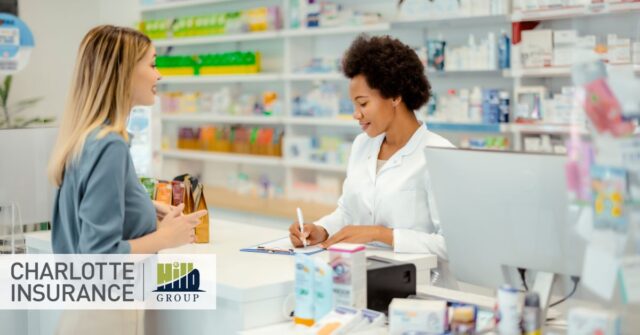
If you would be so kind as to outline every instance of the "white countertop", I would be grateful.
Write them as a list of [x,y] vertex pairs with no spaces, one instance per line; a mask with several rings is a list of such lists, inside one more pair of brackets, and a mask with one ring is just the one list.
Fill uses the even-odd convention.
[[[210,244],[191,244],[172,249],[163,250],[162,253],[208,253],[216,255],[217,269],[217,293],[220,298],[238,301],[252,301],[285,296],[293,292],[294,268],[294,257],[287,255],[265,254],[245,252],[241,252],[240,249],[287,236],[289,232],[285,229],[278,229],[221,220],[211,220]],[[373,255],[416,264],[417,271],[429,271],[437,266],[437,257],[432,255],[418,254],[397,254],[389,250],[367,248],[367,255]],[[27,249],[43,252],[51,252],[51,239],[50,232],[37,232],[25,234]],[[328,252],[322,252],[313,256],[328,258]]]

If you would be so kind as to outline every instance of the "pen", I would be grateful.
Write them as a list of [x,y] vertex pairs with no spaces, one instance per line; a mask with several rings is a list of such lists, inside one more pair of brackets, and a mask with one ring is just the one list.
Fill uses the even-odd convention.
[[[299,224],[301,234],[305,233],[304,232],[304,228],[303,223],[304,225],[303,215],[301,210],[298,206],[297,211],[297,213]],[[307,241],[306,238],[303,237],[302,242],[303,240],[303,245],[306,249],[307,245]]]

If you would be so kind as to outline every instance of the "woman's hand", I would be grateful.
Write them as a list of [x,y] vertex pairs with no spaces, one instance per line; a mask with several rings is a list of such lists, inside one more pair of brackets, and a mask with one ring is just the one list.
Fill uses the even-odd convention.
[[165,203],[153,200],[154,201],[152,201],[156,211],[156,214],[158,221],[162,221],[166,215],[170,213],[170,212],[177,207],[166,204]]
[[303,232],[300,231],[300,227],[298,222],[294,222],[289,229],[290,235],[290,239],[294,247],[303,247],[303,239],[306,238],[308,246],[317,244],[326,240],[328,236],[328,234],[324,228],[320,226],[316,225],[312,223],[305,223],[303,226]]
[[184,203],[176,207],[173,207],[169,213],[165,215],[163,220],[158,223],[157,233],[159,237],[162,248],[161,249],[177,247],[195,241],[195,233],[194,229],[200,222],[201,217],[207,214],[207,210],[202,210],[187,215],[183,215],[182,211],[184,207]]
[[393,245],[393,230],[384,226],[372,225],[365,226],[357,225],[350,225],[343,228],[320,245],[324,248],[327,248],[334,244],[343,242],[346,243],[367,243],[377,241],[392,245]]

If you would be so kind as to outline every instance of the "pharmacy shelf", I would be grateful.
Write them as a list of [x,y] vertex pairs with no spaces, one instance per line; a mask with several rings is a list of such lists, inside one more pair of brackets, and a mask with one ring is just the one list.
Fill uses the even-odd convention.
[[391,21],[392,28],[414,25],[454,25],[458,26],[465,25],[489,25],[504,24],[510,22],[510,16],[504,14],[502,15],[488,15],[466,16],[433,16],[411,17],[401,17]]
[[614,3],[593,4],[585,6],[575,6],[552,9],[546,9],[526,11],[521,11],[512,13],[511,18],[511,22],[536,21],[556,20],[587,17],[596,15],[617,14],[624,14],[636,11],[640,11],[640,2],[628,3],[630,2],[616,2]]
[[196,37],[165,39],[157,39],[153,40],[154,46],[159,47],[181,46],[200,45],[235,42],[262,40],[266,40],[280,38],[282,36],[280,31],[265,31],[263,32],[254,32],[235,34],[228,34],[208,36]]
[[311,36],[332,35],[349,34],[365,32],[378,32],[390,30],[390,23],[376,23],[378,24],[373,24],[358,26],[327,27],[321,27],[303,28],[282,30],[282,35],[286,37],[304,37]]
[[292,73],[285,75],[285,79],[293,81],[337,81],[346,80],[346,77],[342,74],[338,72],[331,72],[327,73]]
[[463,123],[430,122],[428,120],[426,123],[429,130],[436,132],[462,132],[485,133],[498,133],[505,132],[506,128],[504,124],[485,124]]
[[246,116],[224,115],[219,115],[203,112],[196,113],[186,113],[168,114],[166,113],[161,115],[161,120],[167,122],[181,122],[198,123],[202,122],[213,123],[248,124],[283,124],[283,119],[280,117],[258,116]]
[[319,126],[332,127],[343,127],[347,128],[360,129],[358,122],[354,120],[335,118],[311,117],[290,117],[284,119],[284,124],[297,125]]
[[180,1],[169,1],[164,3],[160,3],[151,5],[143,5],[139,8],[143,14],[149,12],[162,11],[183,8],[201,6],[234,1],[235,0],[184,0]]
[[346,173],[347,167],[344,165],[327,164],[321,163],[301,161],[289,160],[285,160],[284,165],[291,168],[305,169],[312,170],[330,172],[339,172]]
[[253,155],[242,154],[222,153],[193,150],[177,149],[179,150],[164,150],[159,153],[165,158],[192,160],[229,163],[233,163],[266,166],[283,166],[283,161],[280,157],[276,157]]
[[280,81],[284,77],[280,74],[270,73],[260,73],[256,74],[248,74],[226,75],[212,75],[190,76],[164,76],[159,83],[162,84],[205,84],[222,83],[245,82],[265,82]]

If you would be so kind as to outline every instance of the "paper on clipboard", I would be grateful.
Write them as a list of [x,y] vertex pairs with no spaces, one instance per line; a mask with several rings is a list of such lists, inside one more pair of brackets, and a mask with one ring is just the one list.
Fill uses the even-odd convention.
[[294,248],[288,236],[272,241],[262,243],[252,247],[246,248],[241,249],[240,251],[249,252],[268,253],[273,254],[280,254],[289,255],[302,254],[311,255],[325,250],[319,246],[309,246],[305,248]]

